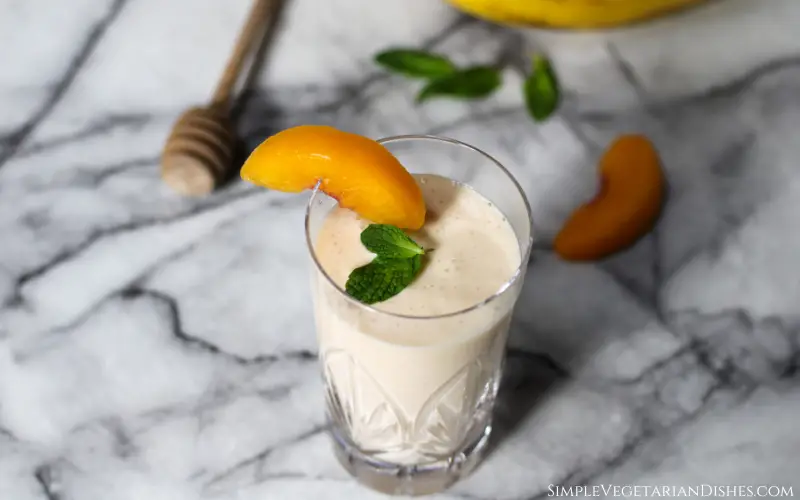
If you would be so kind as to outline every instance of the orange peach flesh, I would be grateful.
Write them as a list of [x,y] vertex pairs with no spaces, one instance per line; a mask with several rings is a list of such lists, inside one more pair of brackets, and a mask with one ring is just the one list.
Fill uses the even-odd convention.
[[652,229],[660,214],[665,194],[665,181],[656,149],[646,137],[635,135],[627,135],[618,138],[603,156],[599,168],[601,188],[594,199],[575,210],[556,237],[554,244],[554,251],[565,260],[586,261],[604,258],[632,245]]
[[405,229],[417,230],[423,225],[426,211],[422,193],[411,175],[395,157],[381,144],[365,137],[325,126],[305,125],[285,130],[267,139],[253,151],[241,169],[241,178],[263,187],[286,192],[300,192],[314,187],[319,182],[322,191],[339,201],[339,205],[353,210],[366,219],[376,223],[391,224]]

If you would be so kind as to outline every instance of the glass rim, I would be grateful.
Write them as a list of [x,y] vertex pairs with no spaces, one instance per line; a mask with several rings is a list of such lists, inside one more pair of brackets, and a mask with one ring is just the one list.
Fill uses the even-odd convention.
[[420,320],[439,319],[458,316],[482,308],[500,297],[520,279],[527,267],[533,243],[533,226],[532,211],[526,195],[516,178],[498,161],[493,157],[479,148],[458,140],[447,137],[425,134],[411,134],[407,135],[398,135],[382,138],[375,141],[382,145],[393,142],[407,140],[419,140],[445,143],[466,148],[482,156],[501,171],[516,189],[522,200],[525,210],[529,227],[529,233],[524,250],[521,254],[520,264],[510,278],[503,283],[496,292],[482,300],[465,308],[442,314],[421,316],[398,313],[382,310],[358,300],[351,296],[333,280],[320,263],[315,251],[310,232],[310,215],[313,208],[313,203],[321,193],[319,188],[321,181],[317,182],[307,203],[304,222],[306,244],[314,265],[328,283],[349,302],[372,313],[408,320]]

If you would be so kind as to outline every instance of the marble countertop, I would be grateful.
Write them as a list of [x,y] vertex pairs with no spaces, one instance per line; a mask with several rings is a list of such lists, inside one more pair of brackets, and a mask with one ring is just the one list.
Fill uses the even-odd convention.
[[[535,251],[510,341],[508,370],[498,411],[496,449],[474,476],[434,499],[523,500],[548,496],[553,486],[616,485],[783,485],[800,495],[800,230],[800,36],[800,1],[724,0],[667,20],[604,34],[512,31],[462,17],[441,3],[424,0],[295,0],[283,11],[282,26],[243,106],[239,127],[251,146],[276,129],[299,123],[326,123],[374,137],[419,132],[447,135],[479,146],[510,167],[529,195],[541,241],[549,241],[569,212],[595,190],[594,161],[611,138],[628,130],[649,134],[661,152],[670,184],[669,203],[656,231],[627,252],[596,264],[568,264],[544,250]],[[0,500],[382,499],[349,479],[334,460],[325,441],[322,398],[310,312],[301,219],[306,196],[281,195],[236,183],[207,198],[179,199],[160,183],[156,162],[165,136],[180,111],[207,98],[249,4],[246,0],[75,0],[5,3],[0,16],[0,242]],[[521,106],[518,73],[508,70],[502,91],[481,103],[434,102],[419,108],[410,105],[416,84],[381,72],[370,63],[371,54],[390,45],[424,46],[447,53],[463,64],[547,50],[565,87],[561,113],[543,125],[534,125]]]

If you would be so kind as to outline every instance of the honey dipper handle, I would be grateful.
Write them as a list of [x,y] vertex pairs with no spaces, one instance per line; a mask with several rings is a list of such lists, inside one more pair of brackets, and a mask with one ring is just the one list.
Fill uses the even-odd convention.
[[212,98],[212,105],[225,110],[229,107],[234,87],[238,80],[243,65],[255,41],[265,34],[266,28],[271,23],[271,17],[275,14],[279,0],[254,0],[254,2],[224,71],[218,83]]

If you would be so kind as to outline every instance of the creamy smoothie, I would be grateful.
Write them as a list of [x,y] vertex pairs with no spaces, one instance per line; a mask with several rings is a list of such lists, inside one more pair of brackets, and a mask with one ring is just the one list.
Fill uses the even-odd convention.
[[[484,433],[497,387],[511,312],[516,294],[504,294],[482,304],[507,285],[518,270],[521,258],[519,240],[504,216],[494,205],[470,187],[436,175],[414,175],[427,205],[426,223],[420,231],[408,234],[427,250],[422,271],[408,287],[391,299],[373,305],[372,309],[347,298],[342,290],[336,290],[318,270],[313,277],[315,312],[320,349],[332,416],[351,434],[346,438],[375,458],[398,464],[417,464],[446,459]],[[360,234],[369,223],[350,210],[333,207],[316,236],[314,251],[318,262],[334,283],[343,290],[350,272],[375,258],[361,243]]]

